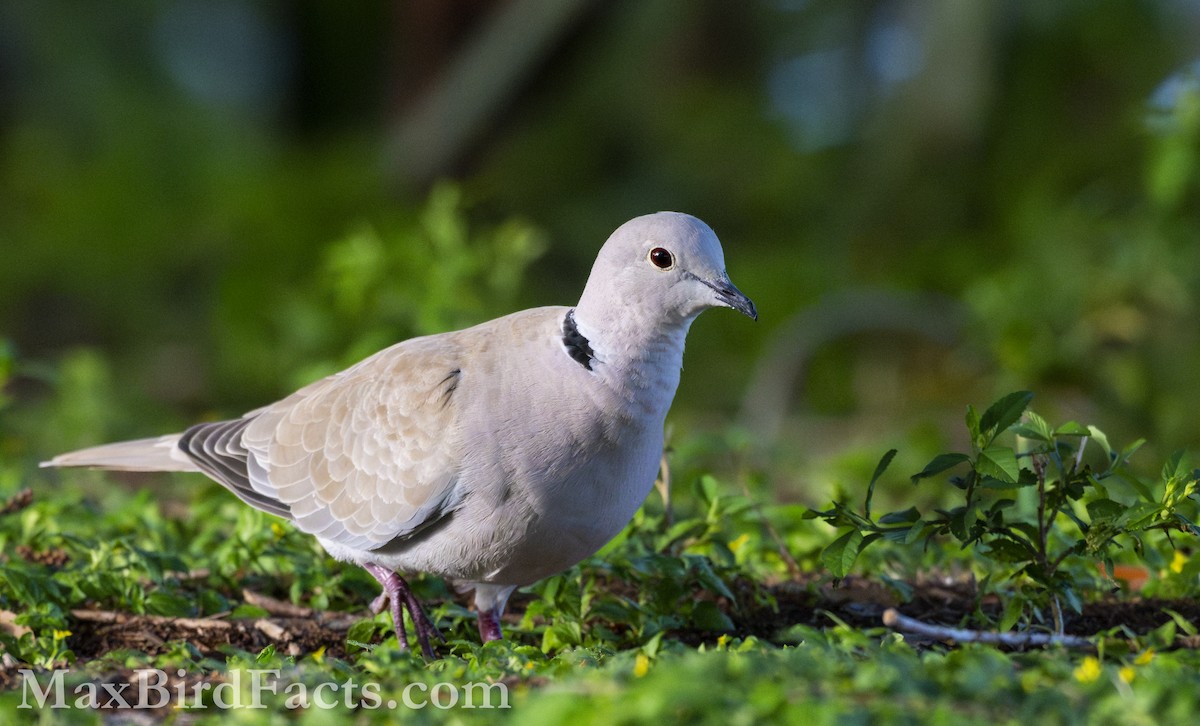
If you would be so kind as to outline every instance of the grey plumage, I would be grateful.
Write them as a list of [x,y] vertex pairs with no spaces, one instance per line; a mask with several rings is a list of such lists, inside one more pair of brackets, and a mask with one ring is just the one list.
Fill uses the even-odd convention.
[[721,305],[757,317],[753,304],[729,282],[717,236],[699,219],[678,213],[657,213],[626,222],[603,245],[577,306],[534,308],[459,331],[406,340],[240,419],[195,425],[181,434],[91,448],[54,457],[44,466],[204,472],[252,506],[293,521],[299,529],[315,535],[332,556],[364,566],[385,588],[374,609],[390,600],[398,637],[405,642],[401,607],[410,610],[424,652],[432,654],[428,638],[438,634],[395,571],[429,571],[473,589],[484,640],[500,636],[499,617],[512,590],[564,569],[597,551],[625,525],[653,485],[661,455],[664,419],[678,384],[686,332],[698,313]]

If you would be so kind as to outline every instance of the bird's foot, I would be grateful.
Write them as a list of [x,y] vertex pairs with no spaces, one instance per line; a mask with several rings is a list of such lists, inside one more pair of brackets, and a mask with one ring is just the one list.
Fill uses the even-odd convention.
[[389,602],[395,630],[401,649],[406,650],[409,646],[404,625],[403,613],[406,608],[413,623],[419,645],[425,658],[432,660],[437,657],[429,640],[434,636],[445,643],[445,638],[427,616],[405,580],[396,573],[384,567],[371,563],[363,566],[383,586],[383,593],[372,602],[370,607],[374,613],[381,612],[385,604]]

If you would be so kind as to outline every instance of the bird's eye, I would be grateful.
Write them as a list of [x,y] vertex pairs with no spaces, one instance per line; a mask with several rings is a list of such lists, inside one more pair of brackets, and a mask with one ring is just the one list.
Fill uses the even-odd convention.
[[663,270],[670,270],[674,265],[675,259],[672,253],[664,248],[656,247],[649,251],[648,258],[652,264]]

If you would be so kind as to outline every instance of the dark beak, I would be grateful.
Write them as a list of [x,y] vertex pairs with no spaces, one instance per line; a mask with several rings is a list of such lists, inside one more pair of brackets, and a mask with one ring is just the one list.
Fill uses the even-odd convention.
[[704,282],[713,289],[720,304],[740,312],[756,321],[758,317],[756,307],[752,301],[732,284],[727,278],[713,283]]

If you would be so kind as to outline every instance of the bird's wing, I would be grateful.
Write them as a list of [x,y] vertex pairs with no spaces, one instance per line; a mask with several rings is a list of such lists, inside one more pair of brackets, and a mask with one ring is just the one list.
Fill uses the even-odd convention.
[[252,412],[242,419],[200,425],[186,431],[179,445],[202,469],[252,506],[293,519],[301,530],[350,547],[371,550],[428,525],[458,504],[455,489],[461,457],[455,436],[459,386],[464,374],[459,347],[450,335],[411,340],[383,351],[338,374],[314,383],[273,405]]

